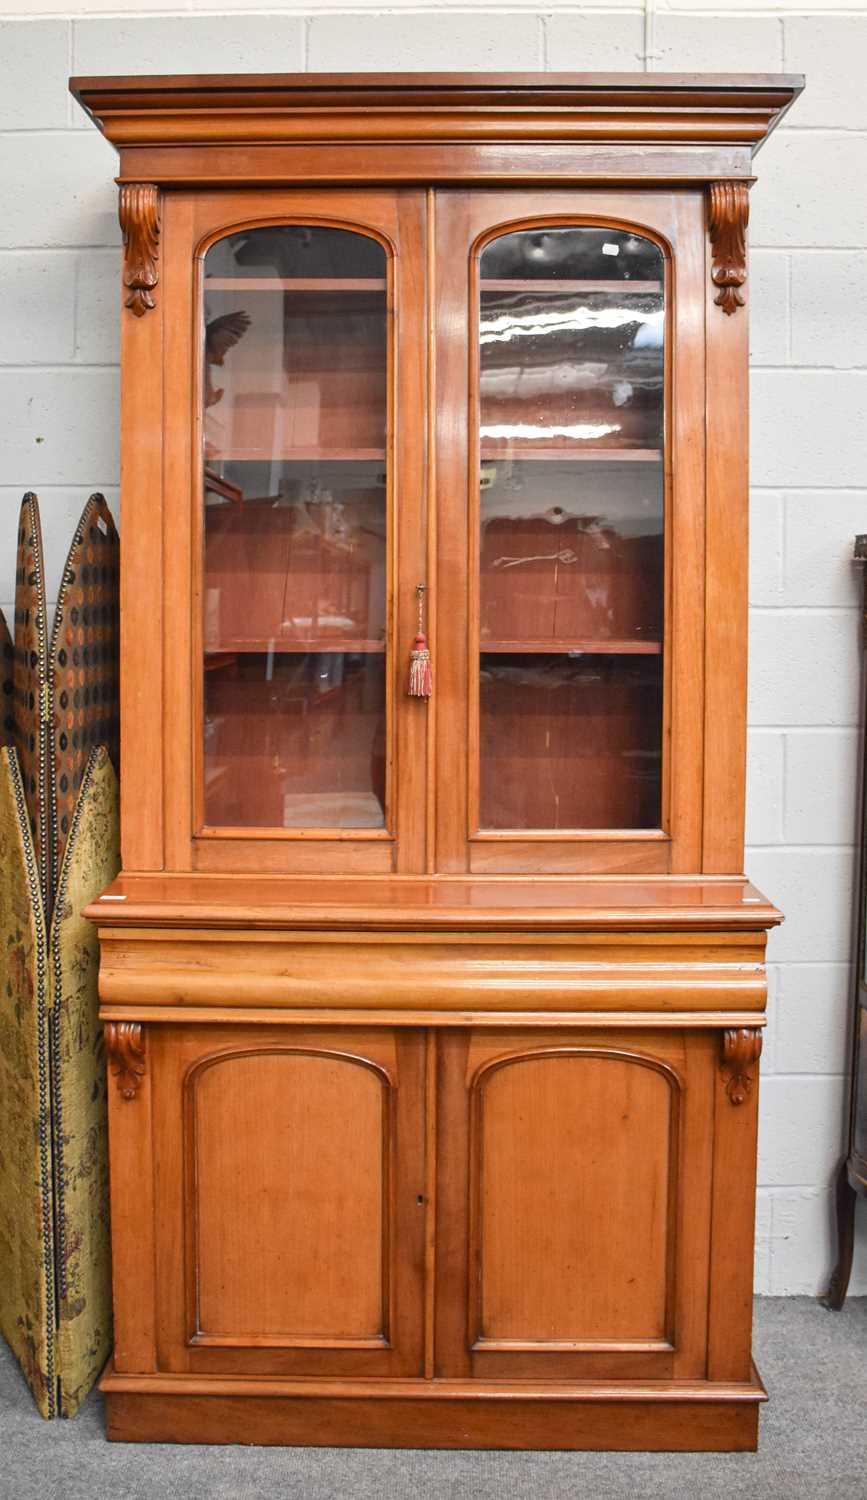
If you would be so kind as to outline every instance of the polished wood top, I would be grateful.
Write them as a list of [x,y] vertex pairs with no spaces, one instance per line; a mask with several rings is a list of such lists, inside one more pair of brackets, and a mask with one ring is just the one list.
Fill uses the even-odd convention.
[[622,73],[455,73],[419,74],[287,74],[76,77],[70,80],[70,90],[111,141],[120,146],[162,143],[395,140],[485,142],[598,141],[743,144],[757,149],[803,88],[802,76],[773,74],[717,75]]
[[631,880],[614,877],[561,878],[369,877],[273,877],[196,874],[123,874],[84,913],[101,926],[192,926],[321,929],[496,931],[669,930],[762,930],[778,924],[783,917],[749,881],[739,877],[653,877]]

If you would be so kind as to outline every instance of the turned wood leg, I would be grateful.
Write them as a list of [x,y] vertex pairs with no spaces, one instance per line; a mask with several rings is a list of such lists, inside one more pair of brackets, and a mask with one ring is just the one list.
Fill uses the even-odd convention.
[[845,1302],[851,1271],[854,1246],[854,1222],[856,1194],[849,1181],[846,1159],[840,1165],[836,1181],[836,1212],[838,1247],[838,1260],[831,1277],[827,1293],[821,1299],[824,1306],[831,1310],[840,1310]]

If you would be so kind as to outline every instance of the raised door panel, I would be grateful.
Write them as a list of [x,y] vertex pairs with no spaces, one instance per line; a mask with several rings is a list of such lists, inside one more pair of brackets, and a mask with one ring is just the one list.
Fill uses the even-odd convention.
[[289,1036],[278,1027],[184,1028],[156,1028],[153,1075],[156,1138],[158,1354],[163,1369],[207,1372],[386,1375],[418,1373],[421,1361],[424,1169],[423,1046],[416,1035],[310,1031]]
[[705,1356],[713,1064],[705,1038],[685,1042],[647,1036],[588,1035],[444,1037],[440,1133],[453,1144],[448,1163],[440,1163],[439,1221],[441,1228],[439,1361],[441,1373],[497,1377],[656,1378],[701,1374]]
[[[232,1053],[195,1069],[186,1085],[190,1167],[188,1215],[193,1233],[196,1343],[246,1343],[251,1336],[265,1341],[383,1346],[388,1336],[387,1220],[391,1101],[389,1075],[353,1056],[280,1050]],[[266,1121],[267,1138],[258,1139]]]
[[[680,1092],[676,1078],[661,1068],[605,1052],[552,1050],[491,1065],[474,1085],[470,1160],[475,1217],[470,1252],[474,1263],[476,1348],[543,1348],[553,1343],[628,1341],[669,1348],[669,1277],[677,1183],[677,1150]],[[602,1121],[613,1122],[609,1138],[599,1139]],[[561,1274],[538,1275],[542,1266],[561,1268]]]

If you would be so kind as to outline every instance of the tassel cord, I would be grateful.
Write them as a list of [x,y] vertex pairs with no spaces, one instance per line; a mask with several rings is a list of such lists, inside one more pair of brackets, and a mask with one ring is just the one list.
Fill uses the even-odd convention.
[[413,649],[410,655],[410,668],[408,690],[409,697],[428,698],[432,695],[433,679],[431,657],[426,634],[424,628],[424,600],[425,586],[420,583],[417,587],[418,615],[418,626]]

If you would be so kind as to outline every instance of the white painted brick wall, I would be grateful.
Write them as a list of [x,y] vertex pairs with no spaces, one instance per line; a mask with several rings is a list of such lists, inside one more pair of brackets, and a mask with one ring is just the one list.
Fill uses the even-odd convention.
[[534,70],[542,66],[542,30],[535,15],[514,13],[505,18],[492,11],[474,14],[423,12],[409,15],[313,16],[308,24],[308,67],[315,71],[381,70],[426,70],[457,69],[466,66],[483,70]]
[[[867,14],[788,14],[798,0],[751,1],[669,0],[668,10],[647,17],[637,0],[603,0],[590,12],[567,0],[500,6],[464,0],[440,11],[404,0],[323,0],[309,6],[281,0],[182,0],[167,17],[172,0],[77,0],[74,14],[58,10],[63,0],[0,0],[0,56],[4,79],[0,117],[0,602],[12,596],[15,517],[23,488],[37,487],[42,501],[53,595],[72,525],[90,488],[103,487],[117,505],[117,246],[113,153],[72,105],[65,90],[69,72],[412,69],[789,70],[808,73],[808,91],[761,156],[751,212],[752,479],[751,668],[747,869],[789,918],[770,944],[770,1022],[763,1061],[760,1168],[756,1261],[758,1289],[776,1294],[814,1293],[826,1283],[831,1259],[830,1177],[840,1152],[848,1043],[858,659],[858,592],[850,559],[853,534],[867,530],[867,97]],[[854,1289],[867,1292],[867,1211],[860,1212]]]
[[545,65],[549,71],[641,71],[644,66],[644,41],[645,31],[643,14],[637,10],[632,14],[602,14],[598,13],[543,16],[541,23],[545,54]]

